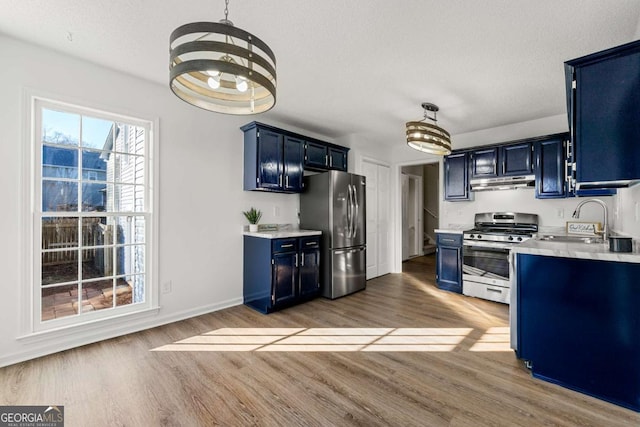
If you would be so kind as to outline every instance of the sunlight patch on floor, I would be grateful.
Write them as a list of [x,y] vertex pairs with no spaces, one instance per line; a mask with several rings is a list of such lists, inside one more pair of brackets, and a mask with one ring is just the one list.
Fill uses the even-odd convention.
[[[195,351],[224,352],[262,351],[268,352],[450,352],[460,348],[460,344],[469,337],[474,328],[255,328],[222,328],[153,349],[151,351],[191,352]],[[471,347],[468,351],[483,352],[509,351],[509,327],[494,327],[487,330]]]

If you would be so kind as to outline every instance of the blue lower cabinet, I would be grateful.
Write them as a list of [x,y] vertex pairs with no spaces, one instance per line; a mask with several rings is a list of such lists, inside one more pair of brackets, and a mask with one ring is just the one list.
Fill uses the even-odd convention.
[[320,255],[320,236],[301,237],[281,239],[272,239],[249,236],[244,236],[244,261],[243,300],[244,304],[265,314],[289,306],[317,297],[320,291],[319,271]]
[[608,261],[517,254],[516,266],[517,282],[517,323],[518,357],[528,361],[533,376],[607,401],[640,412],[640,363],[640,292],[640,264]]
[[462,293],[462,265],[463,261],[462,246],[463,234],[438,233],[436,239],[436,282],[439,288],[445,290],[460,293]]

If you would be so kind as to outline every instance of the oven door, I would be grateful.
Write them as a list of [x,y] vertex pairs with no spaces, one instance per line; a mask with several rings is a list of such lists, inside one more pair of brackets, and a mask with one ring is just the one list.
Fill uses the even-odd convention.
[[463,294],[508,304],[510,300],[510,274],[509,255],[512,244],[507,244],[492,242],[464,242],[463,253]]

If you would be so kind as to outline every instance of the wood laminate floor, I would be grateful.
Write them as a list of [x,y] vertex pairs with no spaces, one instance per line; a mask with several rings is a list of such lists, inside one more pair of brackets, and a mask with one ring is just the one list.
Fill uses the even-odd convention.
[[434,255],[405,262],[403,274],[391,274],[369,281],[365,291],[333,301],[322,298],[266,316],[240,306],[0,369],[0,404],[65,405],[66,426],[229,426],[252,425],[279,426],[377,425],[410,426],[640,426],[640,414],[531,377],[508,347],[508,306],[437,290],[434,283]]

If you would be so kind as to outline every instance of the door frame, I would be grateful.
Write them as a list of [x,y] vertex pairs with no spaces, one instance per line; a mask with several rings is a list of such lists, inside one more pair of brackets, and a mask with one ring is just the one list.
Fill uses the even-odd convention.
[[[406,166],[411,166],[435,163],[439,163],[439,179],[442,184],[443,181],[443,158],[435,158],[433,159],[420,159],[409,161],[394,163],[391,169],[392,180],[391,180],[393,199],[391,220],[393,225],[393,232],[392,232],[394,244],[393,258],[391,268],[392,273],[402,273],[402,176],[402,168]],[[440,218],[442,218],[443,203],[439,203],[438,222],[438,226],[440,226]],[[443,201],[443,185],[439,185],[438,194],[439,200]]]
[[[415,202],[407,204],[407,222],[412,216],[414,219],[413,223],[407,223],[409,231],[412,224],[414,228],[413,236],[414,242],[413,248],[409,245],[406,258],[404,252],[405,245],[404,236],[404,228],[402,239],[403,260],[418,256],[422,254],[423,246],[423,226],[424,222],[423,213],[424,196],[423,187],[423,181],[424,177],[407,173],[401,174],[407,177],[407,197]],[[411,234],[407,231],[407,238],[410,242]],[[413,183],[413,192],[412,189],[412,181]],[[403,193],[400,197],[404,197]],[[409,209],[411,207],[414,209]]]

